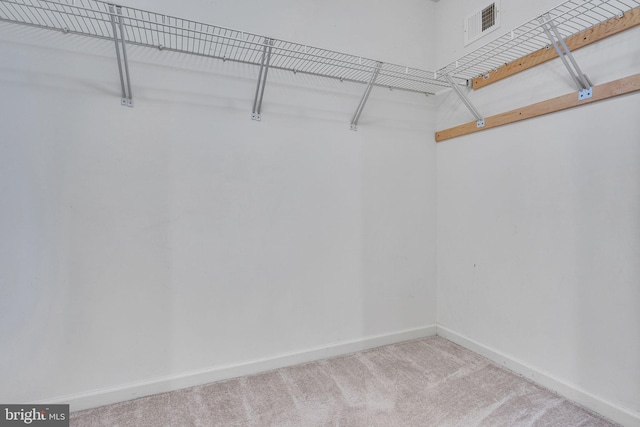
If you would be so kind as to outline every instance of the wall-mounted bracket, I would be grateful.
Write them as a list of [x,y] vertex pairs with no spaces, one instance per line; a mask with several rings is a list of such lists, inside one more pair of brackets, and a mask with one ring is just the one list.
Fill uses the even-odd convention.
[[[125,34],[121,7],[113,4],[109,4],[109,8],[117,59],[121,84],[121,105],[129,107],[133,107],[134,105],[132,94],[127,54],[126,49]],[[125,82],[125,76],[126,78],[126,85]]]
[[595,86],[592,98],[583,100],[578,100],[573,92],[557,97],[495,115],[487,118],[490,122],[487,127],[479,128],[471,122],[436,132],[436,138],[437,142],[489,129],[538,117],[556,112],[587,105],[596,102],[624,95],[635,93],[640,94],[640,73],[631,76]]
[[252,120],[261,121],[261,108],[267,77],[274,40],[269,38],[265,38],[264,41],[263,51],[255,96],[254,101],[252,115]]
[[561,36],[555,24],[548,14],[538,19],[544,31],[551,42],[558,55],[567,69],[571,77],[576,84],[579,91],[579,100],[587,99],[592,96],[592,84],[588,77],[583,73],[572,54],[565,41]]
[[484,118],[482,116],[468,98],[453,80],[450,75],[446,74],[444,76],[447,81],[451,87],[458,96],[463,103],[469,110],[476,119],[476,127],[480,128],[485,126]]
[[377,62],[370,79],[368,83],[362,98],[352,119],[350,126],[350,130],[354,131],[358,131],[358,122],[363,109],[367,101],[374,84],[376,80],[382,65],[382,62]]
[[590,86],[589,88],[583,89],[578,92],[578,99],[580,100],[584,100],[592,97],[593,96],[592,89]]

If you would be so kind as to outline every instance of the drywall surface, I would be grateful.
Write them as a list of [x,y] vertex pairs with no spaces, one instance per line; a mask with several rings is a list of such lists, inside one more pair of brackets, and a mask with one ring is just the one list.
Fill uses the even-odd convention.
[[[364,86],[276,72],[269,73],[261,123],[250,120],[258,69],[253,67],[133,47],[129,50],[135,108],[121,107],[118,75],[112,43],[11,25],[1,24],[0,111],[0,236],[0,402],[29,402],[85,393],[256,360],[435,324],[436,241],[434,111],[431,99],[419,94],[374,89],[355,133],[348,128]],[[281,18],[278,9],[264,11],[273,25]],[[418,37],[419,28],[403,27]],[[197,1],[186,15],[197,12]]]
[[620,406],[640,413],[640,268],[637,261],[640,255],[640,126],[637,120],[640,104],[638,97],[631,96],[556,115],[523,122],[518,126],[508,126],[438,144],[438,278],[438,323],[456,332],[514,357]]
[[[640,229],[640,94],[634,94],[442,142],[437,147],[438,193],[438,323],[449,330],[507,356],[613,406],[634,414],[640,420]],[[468,94],[485,117],[576,90],[559,59],[480,90]],[[639,28],[577,51],[576,60],[596,85],[640,72]],[[474,120],[453,94],[441,97],[438,112],[438,130]],[[523,2],[502,0],[503,11],[519,7]]]

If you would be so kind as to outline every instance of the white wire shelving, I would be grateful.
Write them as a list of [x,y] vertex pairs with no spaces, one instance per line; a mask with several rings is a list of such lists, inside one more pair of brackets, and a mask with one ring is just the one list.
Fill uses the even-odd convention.
[[576,65],[573,72],[566,59],[576,64],[569,51],[563,53],[559,47],[566,39],[611,19],[617,19],[633,9],[640,7],[640,0],[568,0],[544,14],[508,32],[435,72],[382,62],[372,59],[180,18],[149,11],[121,6],[99,0],[0,0],[0,20],[24,25],[114,41],[122,86],[122,105],[133,106],[126,48],[128,44],[260,66],[252,118],[260,121],[260,112],[267,75],[270,68],[365,84],[366,89],[351,123],[351,128],[356,131],[359,118],[373,86],[434,95],[452,87],[476,118],[479,127],[484,126],[484,120],[462,91],[461,86],[469,86],[472,80],[528,55],[553,45],[576,81],[587,97],[591,83]]
[[[378,72],[374,86],[424,93],[431,95],[447,87],[447,84],[434,78],[434,72],[383,62],[378,69],[379,61],[354,55],[338,52],[255,34],[128,7],[118,6],[124,30],[122,38],[128,44],[150,47],[261,66],[265,45],[271,46],[269,68],[278,69],[367,84],[373,73]],[[114,34],[111,19],[115,13],[110,10],[111,3],[95,0],[0,0],[0,20],[97,38],[113,40]]]
[[574,57],[565,40],[576,35],[585,36],[589,30],[617,19],[622,19],[626,13],[631,12],[630,16],[635,19],[640,4],[640,0],[567,0],[558,6],[497,38],[437,71],[437,77],[450,85],[454,91],[476,120],[476,128],[485,128],[485,119],[459,86],[460,81],[465,81],[467,85],[475,87],[474,78],[479,81],[490,78],[492,72],[498,73],[499,69],[523,58],[527,58],[552,47],[562,61],[578,89],[578,100],[583,101],[593,97],[593,83],[581,69]]
[[540,22],[540,18],[545,18],[546,23],[550,22],[554,24],[563,40],[611,19],[619,18],[629,11],[640,6],[640,0],[568,0],[560,5],[491,41],[481,47],[438,70],[438,78],[445,83],[447,75],[455,79],[468,80],[482,76],[489,72],[535,52],[541,49],[550,48],[550,40],[545,31],[545,24]]

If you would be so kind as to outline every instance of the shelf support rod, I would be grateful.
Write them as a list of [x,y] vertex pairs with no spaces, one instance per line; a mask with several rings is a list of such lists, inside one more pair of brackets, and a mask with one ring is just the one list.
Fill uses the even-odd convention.
[[271,54],[274,41],[268,38],[265,38],[261,63],[253,106],[252,117],[251,115],[252,120],[261,121],[261,107],[263,99],[267,76],[269,68]]
[[450,75],[446,74],[444,76],[447,81],[451,87],[458,96],[463,103],[476,119],[476,124],[478,128],[485,126],[484,119],[482,116],[473,104],[453,80]]
[[[134,105],[131,88],[130,78],[126,48],[124,27],[121,7],[113,4],[109,4],[111,22],[112,26],[118,65],[121,87],[121,105],[129,107],[133,107]],[[120,31],[120,37],[118,37],[118,27]],[[122,58],[121,54],[120,50],[122,50]],[[126,85],[125,82],[125,76],[126,78]]]
[[362,98],[352,119],[350,127],[351,130],[356,131],[358,130],[358,123],[360,116],[369,97],[371,91],[376,80],[382,65],[382,62],[377,62],[374,70],[373,71]]
[[542,16],[538,19],[542,27],[557,53],[560,58],[567,69],[571,77],[578,87],[579,93],[579,100],[591,98],[592,94],[592,84],[588,77],[583,73],[572,54],[565,41],[561,36],[553,21],[547,16]]

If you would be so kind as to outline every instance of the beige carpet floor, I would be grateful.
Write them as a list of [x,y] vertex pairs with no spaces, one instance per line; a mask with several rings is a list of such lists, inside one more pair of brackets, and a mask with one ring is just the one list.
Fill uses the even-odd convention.
[[463,426],[546,426],[615,426],[611,422],[505,369],[474,353],[440,337],[430,337],[309,363],[92,409],[71,414],[71,427],[103,427],[274,426]]

